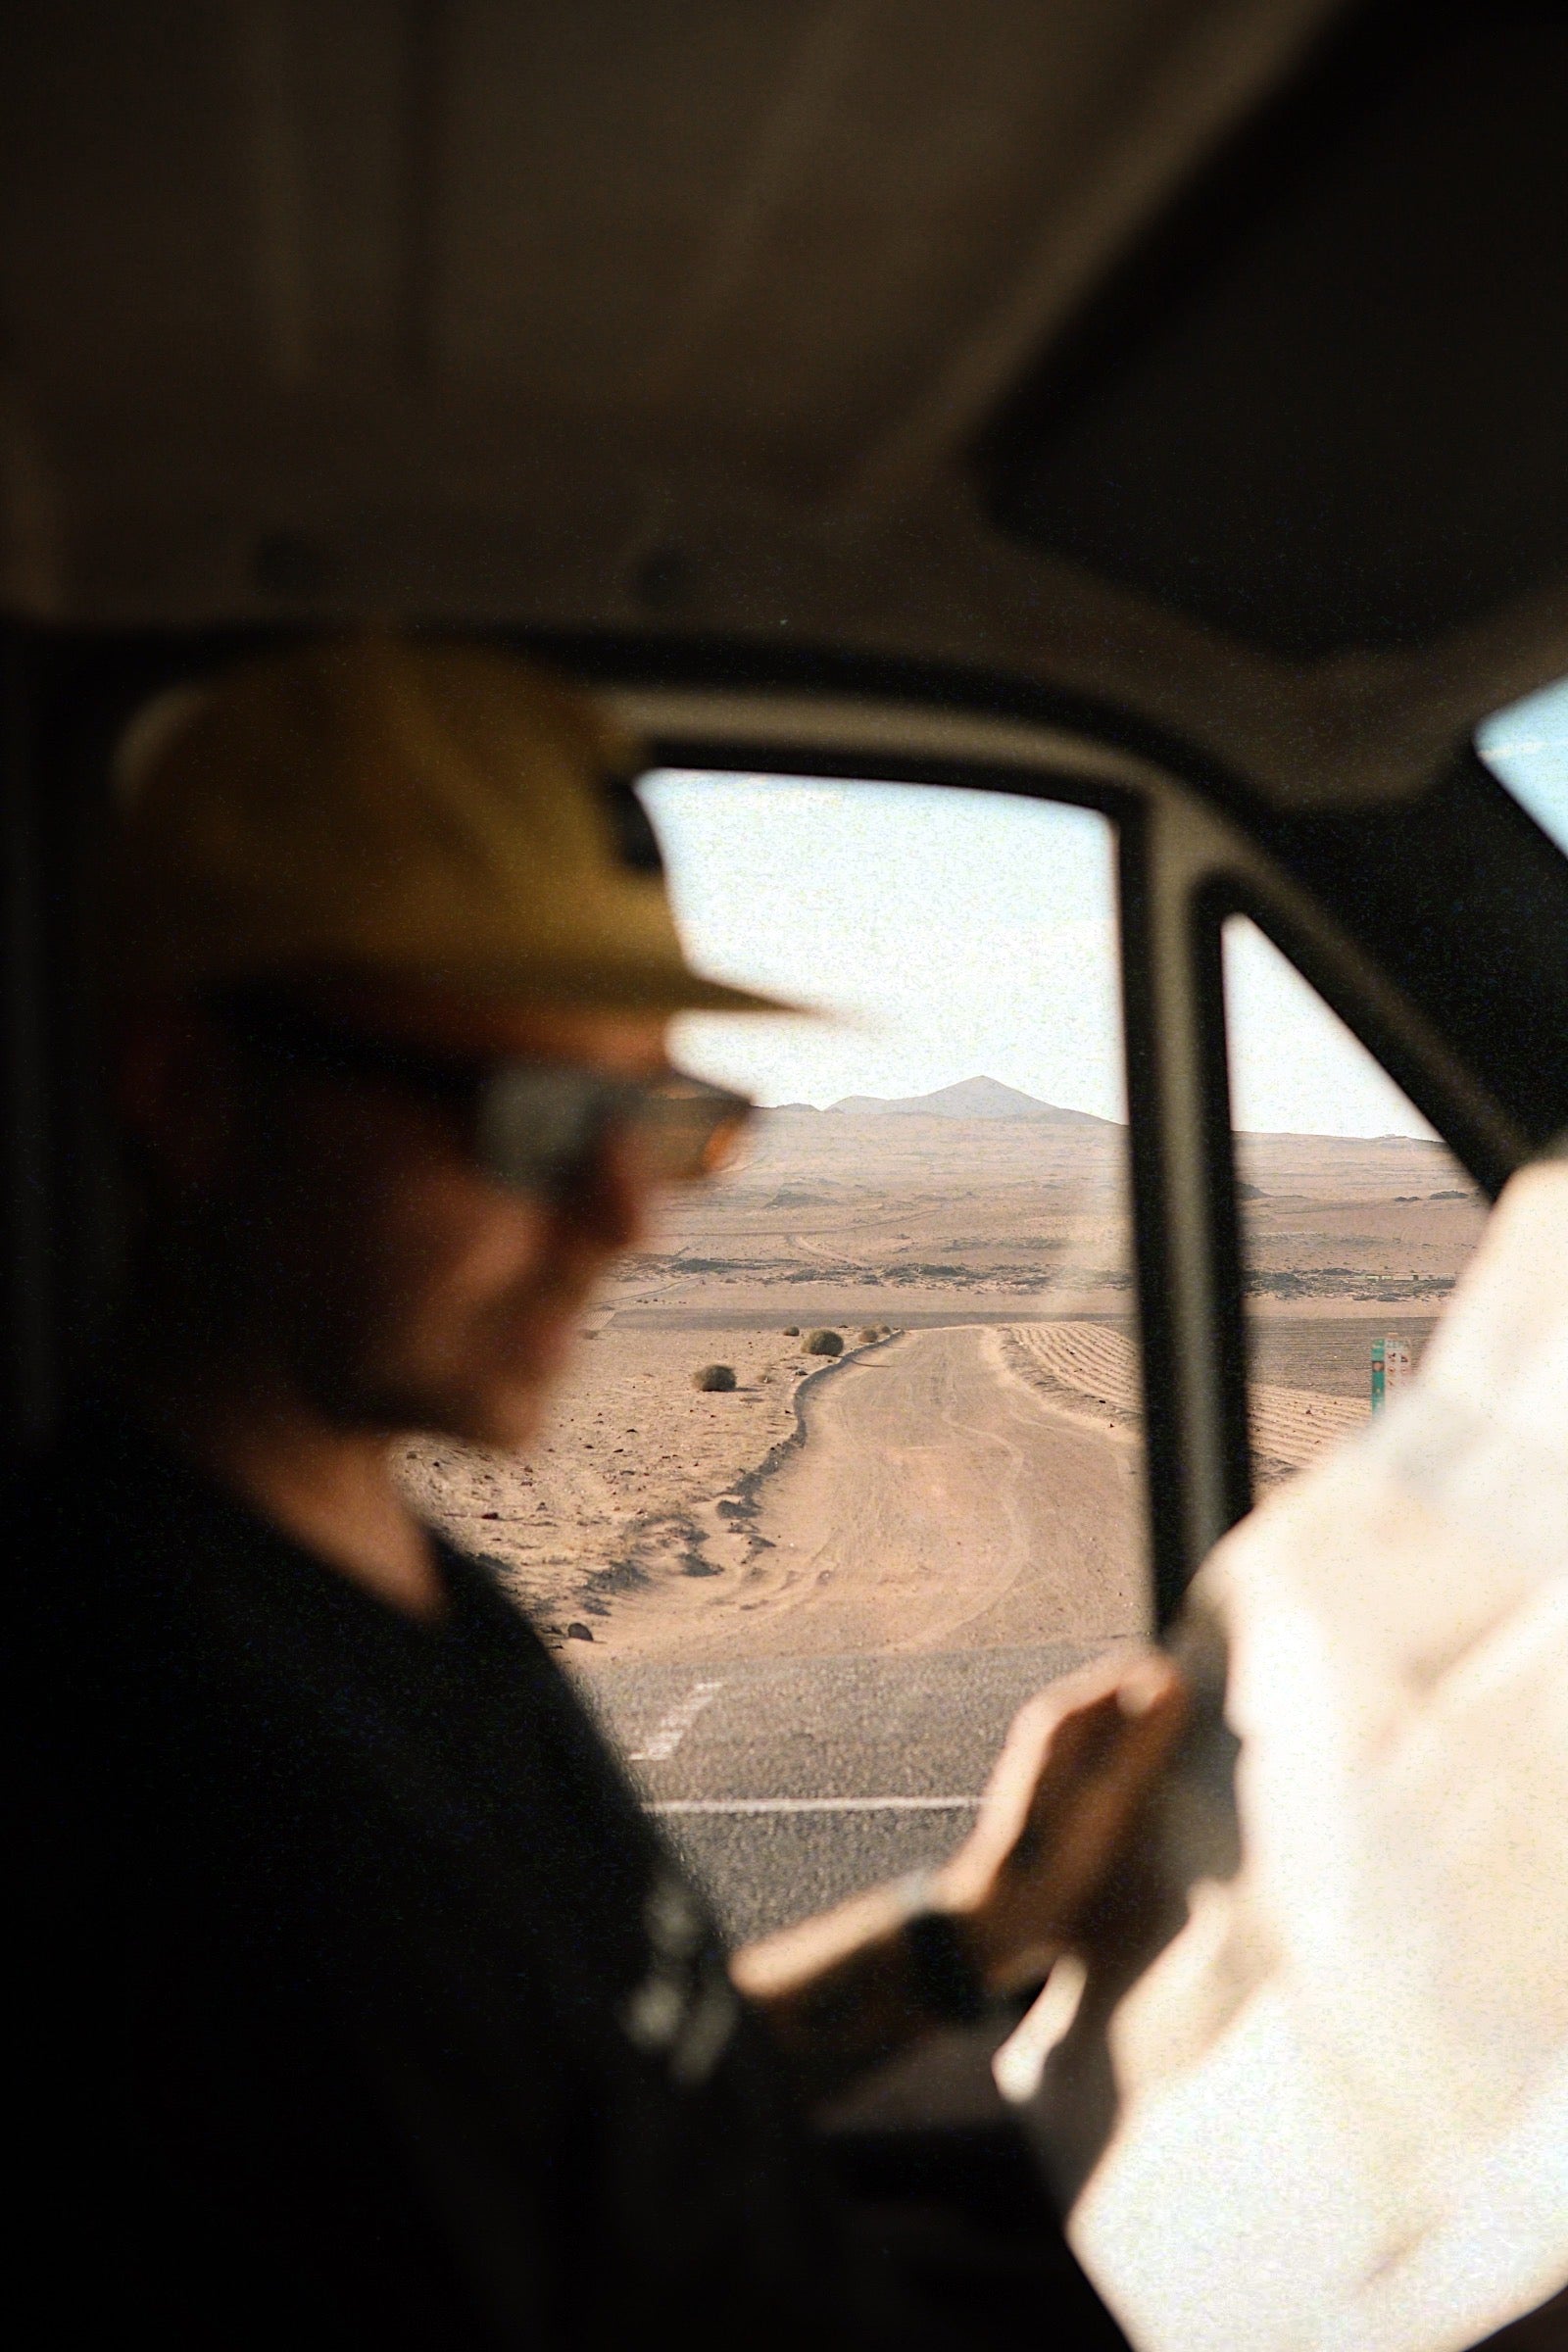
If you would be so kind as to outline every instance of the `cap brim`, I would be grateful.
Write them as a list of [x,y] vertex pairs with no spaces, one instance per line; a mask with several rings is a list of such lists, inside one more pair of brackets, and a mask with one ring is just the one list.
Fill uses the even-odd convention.
[[523,1004],[616,1013],[672,1016],[686,1011],[821,1017],[820,1008],[790,1003],[679,968],[595,963],[572,967],[554,962],[537,966],[521,964],[426,967],[422,976],[442,986]]
[[799,1004],[742,989],[699,975],[691,975],[685,985],[685,992],[675,1009],[741,1013],[785,1014],[800,1017],[819,1017],[818,1008]]

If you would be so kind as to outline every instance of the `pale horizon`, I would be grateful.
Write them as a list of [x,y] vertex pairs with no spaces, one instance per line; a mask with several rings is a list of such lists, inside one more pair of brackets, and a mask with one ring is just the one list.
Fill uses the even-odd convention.
[[[1433,1133],[1392,1129],[1376,1133],[1345,1133],[1317,1128],[1257,1129],[1235,1124],[1237,1133],[1286,1139],[1344,1141],[1442,1143]],[[863,1090],[830,1103],[818,1104],[797,1100],[758,1104],[766,1111],[800,1111],[821,1116],[844,1113],[849,1102],[870,1100],[900,1104],[930,1099],[954,1091],[951,1084],[923,1096],[892,1097],[869,1096]],[[1045,1109],[1075,1110],[1077,1105],[1051,1102],[1042,1097],[1027,1097]],[[985,1080],[1002,1085],[987,1072],[974,1072],[965,1080],[953,1083],[967,1084]],[[1125,1128],[1125,1119],[1105,1122]],[[1083,1113],[1088,1117],[1100,1117],[1098,1113]]]
[[[676,1027],[677,1059],[773,1108],[792,1102],[822,1110],[851,1094],[907,1100],[984,1075],[1052,1105],[1125,1124],[1112,829],[1100,814],[1059,804],[956,788],[662,770],[642,785],[662,845],[678,922],[694,963],[715,976],[813,1010],[813,1017],[688,1015]],[[1261,934],[1241,920],[1230,926],[1226,951],[1234,1122],[1241,1133],[1432,1139],[1433,1130],[1318,996]],[[1536,716],[1531,741],[1555,740]],[[1560,733],[1568,748],[1568,696]]]

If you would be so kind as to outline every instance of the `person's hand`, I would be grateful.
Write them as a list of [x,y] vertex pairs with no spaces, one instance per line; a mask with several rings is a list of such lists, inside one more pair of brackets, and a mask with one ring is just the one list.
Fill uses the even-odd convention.
[[808,2096],[825,2096],[933,2030],[933,2013],[907,1941],[911,1907],[949,1912],[986,1992],[1004,1995],[1040,1982],[1063,1949],[1081,1937],[1108,1886],[1126,1883],[1116,1869],[1140,1811],[1184,1728],[1187,1690],[1169,1660],[1151,1652],[1108,1661],[1059,1683],[1027,1704],[1014,1720],[968,1838],[940,1870],[871,1890],[733,1954],[730,1971],[738,1989],[761,2016]]
[[1015,1718],[987,1788],[974,1830],[937,1877],[936,1901],[961,1919],[974,1961],[993,1992],[1019,1989],[1043,1977],[1059,1952],[1073,1942],[1086,1913],[1102,1887],[1186,1723],[1187,1689],[1175,1666],[1157,1651],[1107,1660],[1065,1679],[1026,1703]]

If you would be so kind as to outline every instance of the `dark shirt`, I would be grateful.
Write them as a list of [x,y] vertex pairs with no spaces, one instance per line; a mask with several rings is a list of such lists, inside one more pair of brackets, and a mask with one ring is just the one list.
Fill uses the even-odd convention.
[[26,2260],[49,2308],[35,2340],[112,2342],[134,2330],[172,2346],[591,2344],[637,2332],[691,2344],[867,2340],[804,2137],[760,2029],[733,1996],[715,1931],[548,1653],[482,1565],[443,1549],[449,1608],[437,1624],[410,1620],[318,1561],[128,1426],[104,1416],[79,1420],[13,1501],[22,1850],[14,1938],[23,1955],[23,2083],[12,2135],[27,2170]]

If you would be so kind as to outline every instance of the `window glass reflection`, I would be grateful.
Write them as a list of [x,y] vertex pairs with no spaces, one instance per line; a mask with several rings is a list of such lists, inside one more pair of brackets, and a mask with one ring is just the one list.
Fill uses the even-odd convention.
[[1254,1484],[1264,1493],[1360,1427],[1415,1369],[1481,1232],[1487,1205],[1478,1189],[1375,1059],[1255,926],[1236,917],[1225,928],[1225,969],[1231,1082],[1250,1349]]

